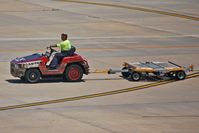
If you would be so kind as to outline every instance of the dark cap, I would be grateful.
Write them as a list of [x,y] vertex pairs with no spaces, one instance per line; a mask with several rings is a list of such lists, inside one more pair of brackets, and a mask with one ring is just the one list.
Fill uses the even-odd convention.
[[67,34],[63,33],[62,32],[61,36],[67,36]]

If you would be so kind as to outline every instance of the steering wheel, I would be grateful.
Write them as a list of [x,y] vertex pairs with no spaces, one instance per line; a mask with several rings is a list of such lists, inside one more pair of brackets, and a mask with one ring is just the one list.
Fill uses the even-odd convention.
[[47,49],[50,49],[50,54],[52,54],[54,52],[58,52],[56,50],[51,47],[47,47]]
[[58,52],[56,50],[51,47],[47,47],[47,49],[50,49],[50,52],[46,51],[45,56],[49,58],[52,54],[54,52]]

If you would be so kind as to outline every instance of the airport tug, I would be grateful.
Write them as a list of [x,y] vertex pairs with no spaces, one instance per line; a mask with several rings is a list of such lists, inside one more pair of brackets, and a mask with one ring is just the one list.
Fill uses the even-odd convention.
[[48,77],[55,77],[59,76],[63,77],[66,81],[75,82],[81,81],[84,74],[88,75],[89,71],[89,66],[87,60],[80,55],[75,53],[71,56],[64,57],[61,61],[57,69],[50,70],[49,66],[54,56],[57,52],[57,51],[51,48],[50,47],[50,51],[48,50],[43,54],[38,53],[23,57],[14,59],[10,62],[10,69],[11,75],[15,76],[13,77],[18,77],[22,80],[26,82],[33,83],[39,82],[40,79]]

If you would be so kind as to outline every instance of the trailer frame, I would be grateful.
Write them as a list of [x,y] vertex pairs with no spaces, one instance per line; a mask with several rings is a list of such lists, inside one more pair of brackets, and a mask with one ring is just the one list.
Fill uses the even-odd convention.
[[193,65],[191,65],[188,67],[184,67],[173,62],[169,61],[167,62],[138,62],[130,63],[124,62],[123,64],[123,68],[121,69],[109,69],[108,72],[110,74],[114,74],[120,72],[124,78],[129,78],[133,80],[134,81],[139,81],[145,75],[149,76],[151,75],[155,76],[159,78],[168,77],[171,79],[182,80],[186,78],[186,74],[187,72],[192,70]]

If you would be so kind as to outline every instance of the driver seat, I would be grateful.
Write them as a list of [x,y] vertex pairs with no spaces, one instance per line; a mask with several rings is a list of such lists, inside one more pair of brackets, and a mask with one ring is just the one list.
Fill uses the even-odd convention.
[[73,46],[71,46],[71,48],[68,52],[68,56],[70,56],[74,55],[74,54],[76,50],[77,49]]

